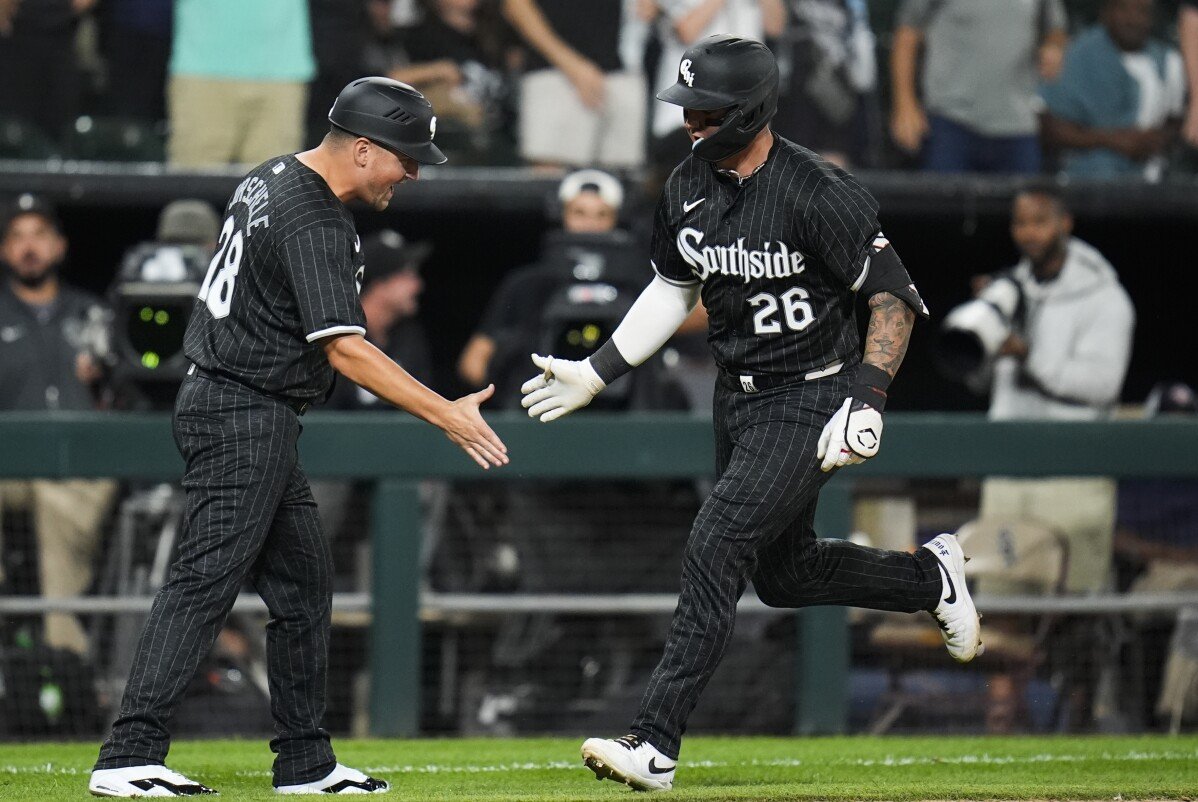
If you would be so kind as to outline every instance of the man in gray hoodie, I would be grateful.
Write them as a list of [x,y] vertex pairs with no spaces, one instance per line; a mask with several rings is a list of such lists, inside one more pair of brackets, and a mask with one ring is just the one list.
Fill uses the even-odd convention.
[[[1013,281],[1021,298],[1008,336],[992,366],[989,417],[995,420],[1094,420],[1109,417],[1118,401],[1129,363],[1136,312],[1113,267],[1095,248],[1072,235],[1073,218],[1055,187],[1039,184],[1019,192],[1013,203],[1011,233],[1023,259],[995,279]],[[1115,511],[1114,481],[1106,478],[1039,478],[1030,480],[990,479],[983,484],[980,514],[985,517],[1034,519],[1057,529],[1070,541],[1069,570],[1065,585],[1070,592],[1094,592],[1105,588],[1110,561]]]

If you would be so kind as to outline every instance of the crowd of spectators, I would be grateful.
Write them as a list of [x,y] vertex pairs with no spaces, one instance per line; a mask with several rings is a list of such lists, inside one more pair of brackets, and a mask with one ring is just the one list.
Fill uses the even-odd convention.
[[1151,182],[1190,168],[1198,141],[1198,104],[1185,88],[1198,78],[1198,7],[1193,0],[1028,0],[1004,4],[982,0],[517,0],[31,0],[0,0],[0,157],[162,158],[181,167],[249,163],[320,139],[330,98],[356,76],[379,73],[410,83],[430,97],[439,115],[439,142],[455,163],[668,172],[689,146],[676,108],[653,101],[653,93],[672,83],[681,51],[705,34],[727,32],[766,39],[778,55],[784,78],[777,131],[844,165],[954,172],[1032,173],[1061,171],[1073,177],[1140,176]]

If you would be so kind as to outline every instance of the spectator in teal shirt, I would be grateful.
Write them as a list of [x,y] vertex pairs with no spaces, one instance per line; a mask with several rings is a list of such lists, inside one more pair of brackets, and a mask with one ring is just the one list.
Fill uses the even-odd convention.
[[167,154],[172,164],[189,167],[233,163],[256,164],[280,153],[294,152],[301,147],[308,86],[315,73],[308,0],[176,0],[168,98],[171,133]]
[[1185,99],[1184,69],[1178,51],[1150,37],[1154,8],[1154,0],[1104,0],[1099,24],[1080,34],[1068,48],[1059,79],[1043,87],[1041,94],[1046,105],[1044,130],[1047,141],[1063,150],[1063,170],[1071,176],[1093,178],[1140,176],[1151,181],[1160,180],[1165,164],[1165,153],[1177,138]]

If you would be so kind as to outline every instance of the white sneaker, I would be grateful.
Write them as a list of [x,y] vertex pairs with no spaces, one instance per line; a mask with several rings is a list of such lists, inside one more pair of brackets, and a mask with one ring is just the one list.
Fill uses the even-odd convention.
[[966,663],[985,651],[980,639],[980,617],[972,601],[964,576],[964,566],[967,559],[955,535],[945,533],[938,536],[922,546],[935,554],[940,565],[942,580],[941,601],[932,613],[942,631],[942,636],[952,657],[959,662]]
[[606,739],[590,738],[583,743],[581,750],[585,765],[595,773],[597,780],[610,779],[623,783],[638,791],[664,791],[671,790],[676,762],[666,757],[648,742],[632,734],[616,739]]
[[361,772],[338,763],[326,777],[309,783],[274,787],[277,794],[367,794],[384,793],[390,790],[389,783],[367,776]]
[[122,768],[93,770],[89,784],[89,792],[97,797],[169,797],[216,794],[215,790],[211,789],[161,765],[144,765]]

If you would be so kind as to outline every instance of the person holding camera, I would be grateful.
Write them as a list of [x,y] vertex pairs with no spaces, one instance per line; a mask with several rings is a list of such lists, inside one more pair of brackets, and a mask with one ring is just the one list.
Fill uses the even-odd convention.
[[[995,420],[1093,420],[1109,417],[1118,401],[1130,358],[1135,310],[1113,267],[1095,248],[1072,235],[1073,219],[1059,191],[1052,185],[1034,185],[1018,193],[1013,201],[1011,234],[1022,259],[1013,267],[981,282],[983,301],[1009,288],[1015,303],[1007,321],[1009,331],[991,360],[989,417]],[[1106,478],[1009,479],[992,478],[983,483],[980,514],[984,517],[1031,518],[1058,529],[1070,544],[1067,591],[1094,592],[1105,588],[1110,561],[1115,511],[1114,482]]]
[[[93,336],[104,316],[98,299],[63,282],[57,273],[67,254],[68,243],[54,208],[34,195],[22,194],[6,213],[0,248],[6,275],[0,282],[0,410],[90,410],[96,407],[96,388],[104,376],[96,359],[91,356]],[[40,480],[0,482],[0,515],[5,505],[29,509],[36,534],[41,594],[49,598],[77,596],[91,586],[101,534],[101,523],[115,495],[117,484],[111,480]],[[88,655],[88,639],[76,616],[56,612],[45,617],[43,638],[48,646]]]

